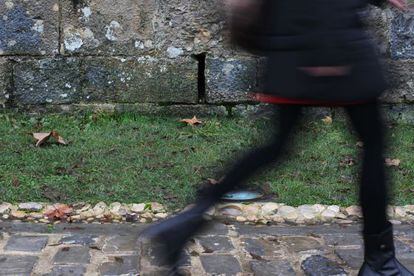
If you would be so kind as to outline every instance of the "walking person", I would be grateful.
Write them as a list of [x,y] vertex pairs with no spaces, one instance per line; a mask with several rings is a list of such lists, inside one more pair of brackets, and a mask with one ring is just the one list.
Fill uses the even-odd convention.
[[[384,275],[414,276],[395,257],[392,226],[387,217],[386,210],[388,203],[388,186],[386,182],[383,151],[384,147],[384,124],[381,117],[378,98],[386,88],[386,82],[373,46],[364,31],[360,12],[369,3],[380,6],[386,0],[256,0],[230,0],[234,13],[232,33],[235,42],[246,49],[259,53],[267,58],[263,92],[253,95],[257,101],[275,104],[275,115],[273,121],[275,131],[268,144],[252,150],[234,164],[219,184],[203,189],[194,207],[160,223],[149,227],[143,234],[148,237],[161,243],[164,247],[164,253],[172,269],[170,275],[180,275],[175,267],[186,241],[206,223],[202,215],[224,195],[266,167],[276,162],[289,143],[293,128],[301,117],[303,108],[307,106],[341,106],[345,108],[352,124],[363,143],[363,160],[359,191],[359,198],[363,214],[364,262],[358,275],[367,276]],[[403,10],[405,7],[405,0],[387,0],[391,5]]]

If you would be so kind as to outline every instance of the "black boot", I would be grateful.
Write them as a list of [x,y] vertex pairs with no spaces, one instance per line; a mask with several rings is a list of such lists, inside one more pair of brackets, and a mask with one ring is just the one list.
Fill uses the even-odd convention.
[[358,276],[414,276],[414,274],[409,271],[396,259],[395,254],[395,249],[393,239],[393,229],[391,224],[389,223],[388,227],[383,232],[379,234],[369,235],[364,234],[365,254],[365,259],[364,263],[359,272]]
[[155,245],[160,246],[162,254],[162,256],[156,256],[161,258],[162,263],[171,268],[171,271],[169,275],[179,275],[177,271],[177,265],[183,252],[183,250],[188,240],[205,225],[206,221],[203,217],[203,213],[199,213],[197,209],[193,208],[178,215],[151,226],[144,230],[140,236],[144,239],[148,240]]

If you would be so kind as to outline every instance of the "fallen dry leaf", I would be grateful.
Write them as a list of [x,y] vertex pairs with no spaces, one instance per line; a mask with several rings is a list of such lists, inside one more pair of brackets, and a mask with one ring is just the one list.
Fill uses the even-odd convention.
[[19,187],[20,186],[20,182],[18,178],[17,177],[13,177],[12,181],[12,185],[15,187]]
[[385,164],[390,167],[392,166],[397,167],[401,164],[401,160],[397,159],[393,159],[387,158],[385,160]]
[[179,121],[182,122],[192,126],[202,124],[202,121],[198,120],[195,115],[192,119],[183,119]]
[[37,140],[36,147],[38,147],[50,138],[51,134],[50,132],[48,133],[33,133],[33,137]]
[[217,184],[221,182],[217,180],[212,178],[208,178],[207,180],[209,184],[214,185],[216,185]]
[[49,206],[46,210],[44,214],[50,219],[55,220],[66,218],[68,214],[70,214],[73,210],[74,209],[65,204],[56,204],[52,206]]
[[326,124],[332,124],[333,120],[331,116],[327,116],[323,119],[321,120]]
[[363,147],[364,145],[365,144],[361,141],[359,141],[355,144],[359,147]]
[[57,132],[53,130],[53,131],[45,133],[32,133],[33,137],[37,140],[36,145],[36,147],[38,147],[45,143],[50,137],[53,137],[57,142],[58,143],[63,145],[67,145],[67,143]]
[[352,166],[356,163],[355,159],[352,157],[348,156],[346,157],[340,161],[340,165],[341,167]]
[[53,136],[59,144],[67,145],[67,143],[56,131],[52,131],[51,134],[52,138]]

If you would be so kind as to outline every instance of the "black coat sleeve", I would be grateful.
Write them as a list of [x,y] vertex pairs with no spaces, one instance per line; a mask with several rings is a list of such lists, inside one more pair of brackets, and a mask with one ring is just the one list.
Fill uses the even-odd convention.
[[375,5],[376,6],[380,6],[385,5],[383,4],[387,1],[385,0],[368,0],[369,4]]

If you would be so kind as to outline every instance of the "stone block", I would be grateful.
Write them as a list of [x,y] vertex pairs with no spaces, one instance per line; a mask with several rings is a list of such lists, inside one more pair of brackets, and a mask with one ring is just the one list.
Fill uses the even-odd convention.
[[220,54],[229,49],[222,47],[227,44],[228,38],[226,34],[222,1],[218,0],[204,1],[180,0],[159,0],[157,8],[156,43],[156,47],[160,49],[165,56],[173,57],[177,54],[194,54],[206,52]]
[[63,42],[61,46],[62,53],[67,54],[74,54],[78,53],[92,55],[139,55],[154,50],[154,24],[156,24],[156,1],[146,0],[121,0],[117,1],[115,6],[113,1],[107,0],[91,0],[89,1],[82,1],[77,7],[73,7],[72,1],[62,1],[62,36]]
[[414,57],[414,17],[408,14],[399,11],[395,11],[392,18],[391,23],[390,39],[391,49],[391,56],[396,59],[408,59]]
[[258,69],[258,61],[254,58],[241,57],[239,58],[226,59],[218,58],[207,58],[206,63],[206,98],[208,103],[234,103],[247,102],[251,101],[248,96],[248,92],[257,92],[258,83],[257,79]]
[[214,237],[202,237],[198,238],[200,244],[204,249],[205,253],[220,252],[228,252],[233,250],[234,246],[233,245],[228,237],[212,236]]
[[369,6],[368,13],[366,18],[366,23],[368,27],[369,32],[374,41],[373,41],[378,50],[381,55],[385,56],[385,55],[389,56],[390,52],[390,28],[392,17],[392,11],[386,7],[386,9],[374,6]]
[[87,247],[83,247],[78,246],[74,247],[64,247],[60,249],[59,250],[56,254],[53,260],[54,264],[88,264],[90,261],[91,256],[90,255],[89,248]]
[[5,250],[10,251],[36,252],[40,252],[46,245],[48,240],[48,237],[42,236],[27,236],[13,235],[9,240],[6,245]]
[[273,261],[269,262],[265,261],[251,261],[250,264],[252,270],[255,276],[277,276],[281,275],[288,276],[293,276],[297,275],[296,273],[289,262],[281,260],[277,260],[279,261]]
[[87,234],[71,234],[73,235],[64,236],[64,237],[60,239],[59,244],[64,244],[69,245],[67,244],[78,245],[89,245],[87,246],[95,245],[97,241],[98,237],[98,236]]
[[414,260],[414,248],[412,247],[408,244],[399,240],[395,240],[396,254],[396,255],[401,257],[405,259],[409,259]]
[[53,267],[51,272],[43,276],[61,276],[65,275],[70,276],[80,276],[85,275],[86,271],[86,267],[82,266],[75,266],[69,265],[71,266],[57,266]]
[[0,2],[0,33],[0,55],[48,55],[58,53],[59,25],[59,9],[58,0],[35,0],[31,1],[21,0],[6,0]]
[[111,262],[107,262],[102,264],[99,268],[99,275],[138,275],[138,257],[137,255],[133,255],[131,256],[122,256],[110,257]]
[[237,117],[241,117],[248,118],[252,119],[265,117],[270,118],[274,117],[273,116],[274,112],[276,109],[275,105],[262,103],[260,104],[240,104],[236,105],[231,108],[231,115]]
[[[156,242],[152,242],[148,240],[140,240],[140,265],[144,267],[147,263],[155,267],[161,267],[168,266],[169,262],[168,259],[168,255],[165,254],[166,252],[165,246],[163,244]],[[186,249],[181,255],[177,263],[180,266],[186,266],[191,265],[191,259]]]
[[[384,104],[380,106],[384,118],[387,123],[403,122],[410,124],[414,124],[414,105],[410,104]],[[334,116],[334,120],[339,121],[344,121],[348,119],[348,117],[346,113],[343,109],[339,108],[333,108]]]
[[235,230],[239,235],[244,236],[285,236],[289,237],[296,236],[320,236],[331,235],[339,233],[348,234],[358,234],[360,230],[359,229],[358,225],[354,224],[355,225],[343,226],[334,224],[329,227],[325,225],[309,225],[305,226],[301,225],[293,226],[285,225],[281,226],[277,225],[265,226],[256,226],[240,224],[235,224]]
[[82,88],[83,102],[111,102],[115,101],[119,103],[146,103],[150,102],[177,103],[196,103],[198,100],[198,69],[197,62],[191,58],[185,58],[179,59],[173,61],[146,56],[137,58],[127,58],[123,59],[117,58],[104,59],[100,58],[89,58],[84,60],[83,65],[83,70],[85,74],[85,78]]
[[414,69],[414,61],[408,61],[398,60],[396,61],[389,61],[386,67],[387,75],[390,87],[384,94],[382,100],[386,103],[410,103],[414,102],[414,76],[412,73]]
[[332,233],[334,234],[330,234],[324,235],[324,238],[327,245],[336,246],[346,246],[344,247],[351,246],[361,246],[362,248],[363,243],[361,235],[358,233],[359,234]]
[[219,236],[227,235],[229,230],[227,225],[226,224],[215,221],[211,221],[197,234],[200,236]]
[[10,98],[12,73],[12,69],[10,64],[8,60],[4,58],[0,58],[0,108],[5,107]]
[[14,68],[14,85],[15,89],[13,97],[16,104],[21,105],[60,104],[77,102],[80,89],[81,74],[80,73],[80,64],[79,59],[69,58],[67,59],[49,59],[22,61],[18,62]]
[[236,275],[241,272],[241,267],[239,262],[234,256],[228,255],[204,255],[200,257],[202,265],[204,269],[208,274],[218,275]]
[[242,240],[242,244],[243,244],[246,251],[247,252],[252,256],[253,256],[256,258],[261,258],[265,256],[266,256],[266,250],[263,241],[258,239],[247,238]]
[[399,258],[399,260],[410,272],[413,271],[414,271],[414,259],[409,259]]
[[353,269],[359,269],[361,266],[363,262],[363,250],[361,249],[355,250],[357,249],[336,249],[335,252],[341,260],[343,260],[347,265],[348,266]]
[[3,275],[18,275],[27,276],[31,275],[34,266],[38,259],[38,257],[32,256],[16,256],[0,255],[0,273]]
[[296,237],[281,237],[279,240],[288,246],[288,251],[289,251],[293,253],[296,253],[304,251],[321,250],[323,250],[323,245],[316,239],[312,237],[302,236],[298,236]]
[[57,113],[66,114],[98,112],[109,113],[109,114],[116,113],[122,114],[125,113],[131,113],[150,116],[155,115],[171,116],[180,118],[197,115],[197,117],[220,116],[226,116],[228,115],[226,107],[222,106],[208,105],[183,105],[179,104],[171,105],[160,105],[152,103],[124,104],[123,103],[117,104],[107,104],[83,104],[61,105],[57,105],[39,106],[35,107],[31,106],[24,109],[30,112],[41,113],[47,112],[48,113]]
[[105,244],[102,250],[105,253],[116,253],[122,251],[136,251],[138,250],[137,243],[138,236],[136,235],[116,235],[108,237],[104,244]]
[[323,256],[318,255],[314,255],[309,257],[302,262],[301,267],[306,275],[347,275],[347,274],[343,268],[337,263]]

